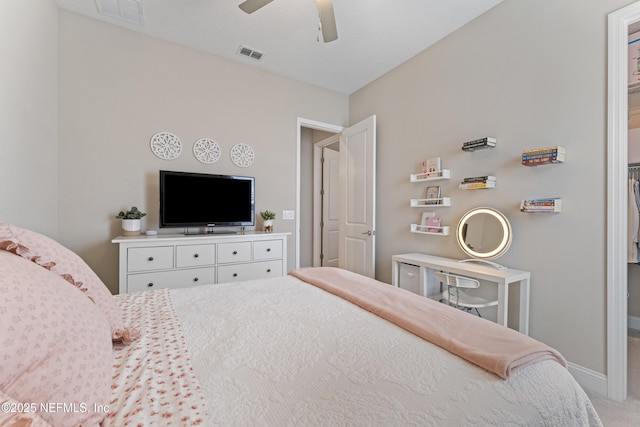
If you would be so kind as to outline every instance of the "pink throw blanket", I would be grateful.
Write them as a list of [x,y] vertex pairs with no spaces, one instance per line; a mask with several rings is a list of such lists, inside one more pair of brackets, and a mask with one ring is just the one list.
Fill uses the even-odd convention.
[[358,274],[337,268],[320,267],[294,270],[290,274],[302,280],[343,298],[403,328],[408,331],[465,359],[505,379],[514,372],[530,364],[544,360],[554,360],[567,368],[566,360],[558,351],[540,342],[521,333],[446,305]]

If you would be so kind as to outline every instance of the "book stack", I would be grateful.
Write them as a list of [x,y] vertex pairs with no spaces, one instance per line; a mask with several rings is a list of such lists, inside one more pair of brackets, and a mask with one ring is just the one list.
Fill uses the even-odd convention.
[[538,199],[522,200],[520,206],[520,211],[524,212],[533,213],[539,212],[546,213],[550,213],[561,212],[561,198],[547,198],[545,199]]
[[560,146],[552,146],[554,147],[549,147],[527,150],[522,153],[522,164],[528,166],[535,166],[543,164],[556,163],[562,163],[565,159],[565,149]]
[[459,185],[459,189],[475,189],[496,188],[496,177],[491,175],[487,175],[485,176],[471,177],[465,178]]
[[496,146],[496,139],[491,137],[482,138],[466,142],[463,143],[462,150],[465,151],[473,151],[479,149],[487,148]]

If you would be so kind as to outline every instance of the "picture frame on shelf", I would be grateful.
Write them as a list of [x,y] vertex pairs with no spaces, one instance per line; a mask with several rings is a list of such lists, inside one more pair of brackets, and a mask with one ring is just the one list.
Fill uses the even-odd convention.
[[441,218],[436,216],[432,216],[427,219],[427,227],[426,231],[428,232],[435,233],[439,233],[440,231],[441,222]]
[[441,158],[439,157],[433,157],[435,158],[430,158],[426,160],[426,176],[429,177],[435,177],[439,175],[441,170]]
[[435,216],[435,212],[423,212],[421,216],[420,226],[426,228],[429,224],[429,219]]
[[428,186],[426,189],[426,197],[425,204],[429,205],[440,204],[441,192],[441,187],[439,186]]

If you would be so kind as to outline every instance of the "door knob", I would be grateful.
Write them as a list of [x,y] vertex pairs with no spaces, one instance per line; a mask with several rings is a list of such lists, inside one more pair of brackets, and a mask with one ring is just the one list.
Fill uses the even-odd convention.
[[368,232],[364,232],[360,234],[367,235],[371,236],[374,233],[370,230],[366,231]]

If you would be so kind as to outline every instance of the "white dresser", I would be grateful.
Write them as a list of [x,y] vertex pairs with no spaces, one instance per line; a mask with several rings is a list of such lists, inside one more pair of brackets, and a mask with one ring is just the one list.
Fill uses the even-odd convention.
[[111,241],[119,245],[119,293],[127,293],[158,288],[180,288],[203,284],[210,284],[281,276],[287,273],[287,233],[271,233],[251,232],[253,233],[214,235],[210,234],[196,235],[120,236]]

